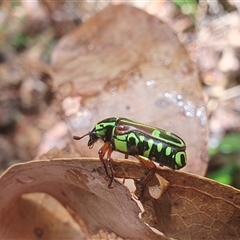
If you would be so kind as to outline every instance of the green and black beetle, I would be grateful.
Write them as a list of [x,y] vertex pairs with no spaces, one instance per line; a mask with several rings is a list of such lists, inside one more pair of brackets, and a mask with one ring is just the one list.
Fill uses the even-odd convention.
[[151,180],[154,175],[156,167],[153,162],[156,162],[163,166],[166,166],[176,170],[185,167],[187,159],[185,149],[186,151],[186,146],[183,140],[179,137],[171,132],[133,121],[125,118],[117,117],[111,117],[103,120],[97,123],[93,129],[93,130],[81,137],[73,136],[74,140],[79,140],[88,135],[89,135],[88,145],[91,149],[97,140],[102,139],[104,144],[98,152],[100,160],[101,160],[105,168],[107,174],[111,179],[109,186],[110,187],[114,178],[111,165],[110,168],[111,173],[109,175],[104,159],[105,154],[107,153],[107,162],[110,163],[112,151],[117,151],[125,154],[126,159],[129,154],[137,158],[143,165],[149,169],[148,176],[144,177],[141,183],[144,186]]

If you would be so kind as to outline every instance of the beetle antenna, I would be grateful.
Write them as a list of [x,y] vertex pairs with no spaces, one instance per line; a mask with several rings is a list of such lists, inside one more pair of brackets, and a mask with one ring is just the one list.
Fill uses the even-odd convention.
[[88,133],[87,133],[80,137],[78,136],[73,136],[73,139],[76,140],[80,140],[86,136],[91,134],[90,133],[89,131]]

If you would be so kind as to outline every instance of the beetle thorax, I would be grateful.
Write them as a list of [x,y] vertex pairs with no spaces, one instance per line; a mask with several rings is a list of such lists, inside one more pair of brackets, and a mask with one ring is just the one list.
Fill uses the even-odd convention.
[[115,126],[115,121],[114,123],[112,122],[103,122],[96,124],[95,128],[95,132],[104,142],[108,142],[111,141],[113,129]]

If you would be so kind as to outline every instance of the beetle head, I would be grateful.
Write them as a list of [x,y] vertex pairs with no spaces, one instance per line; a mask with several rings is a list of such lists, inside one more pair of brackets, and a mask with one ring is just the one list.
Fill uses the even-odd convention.
[[115,127],[117,118],[109,118],[104,120],[103,120],[95,125],[95,127],[89,132],[80,137],[76,136],[73,136],[73,139],[78,140],[79,140],[89,135],[88,147],[91,148],[93,147],[94,143],[101,139],[105,142],[109,141],[111,140],[113,128]]
[[91,149],[93,147],[94,143],[98,141],[99,137],[100,138],[102,137],[98,135],[95,129],[95,127],[93,130],[87,133],[80,137],[76,136],[73,136],[73,139],[76,140],[80,140],[86,136],[90,135],[89,136],[88,147]]
[[93,146],[95,142],[97,142],[99,138],[100,138],[102,137],[98,134],[97,133],[95,129],[95,127],[91,132],[90,131],[88,135],[89,135],[88,147],[91,149]]

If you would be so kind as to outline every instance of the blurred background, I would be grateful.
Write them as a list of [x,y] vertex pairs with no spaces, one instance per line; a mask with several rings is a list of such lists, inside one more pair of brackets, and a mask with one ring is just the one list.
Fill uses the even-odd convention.
[[[122,2],[133,5],[159,18],[170,26],[188,51],[191,58],[197,66],[199,73],[204,96],[206,102],[209,128],[208,133],[208,146],[209,164],[206,176],[221,182],[240,189],[240,73],[240,1],[196,1],[192,0],[154,1],[93,1],[65,1],[37,0],[33,1],[17,0],[1,0],[0,5],[0,171],[2,172],[15,163],[32,160],[37,156],[40,145],[44,137],[43,133],[49,129],[59,116],[59,110],[56,105],[56,93],[52,79],[53,73],[50,66],[51,54],[59,39],[66,35],[79,26],[92,16],[110,4],[118,4]],[[60,123],[53,132],[65,131]]]

